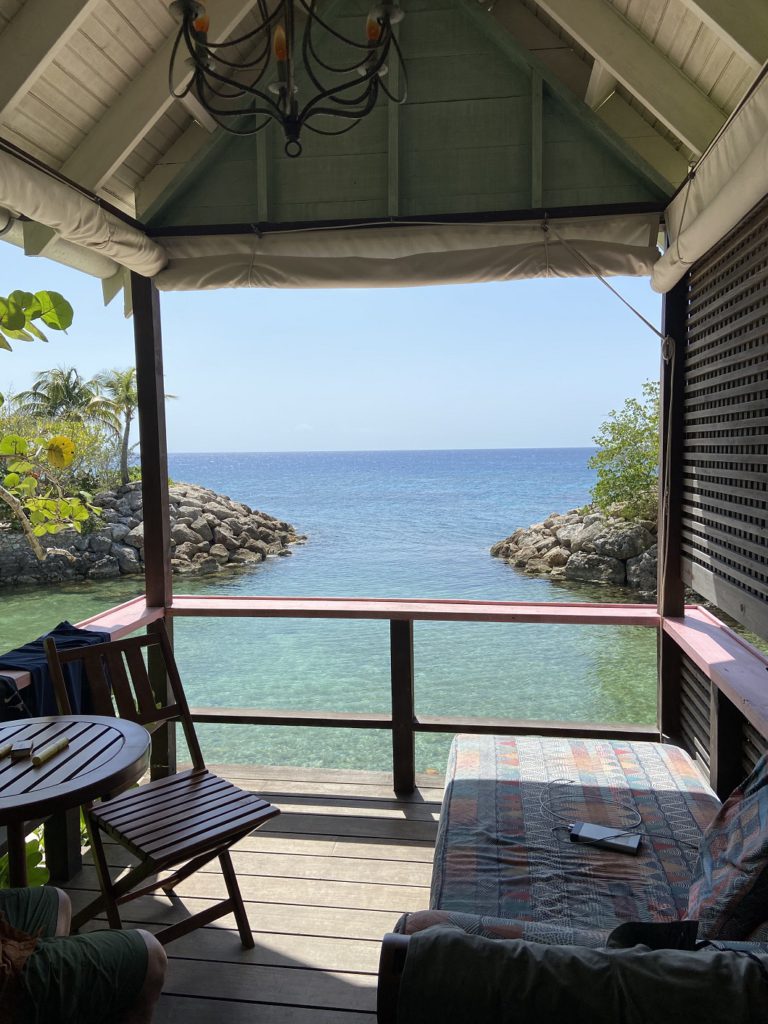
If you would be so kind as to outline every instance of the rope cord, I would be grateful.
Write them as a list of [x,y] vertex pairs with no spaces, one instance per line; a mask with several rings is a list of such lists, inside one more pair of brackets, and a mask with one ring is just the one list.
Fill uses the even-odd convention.
[[567,241],[545,220],[542,225],[542,230],[545,235],[545,247],[547,234],[551,232],[554,237],[573,255],[610,291],[655,334],[663,341],[667,340],[664,334],[660,331],[625,298],[621,294],[618,290],[614,288],[596,268],[582,253]]

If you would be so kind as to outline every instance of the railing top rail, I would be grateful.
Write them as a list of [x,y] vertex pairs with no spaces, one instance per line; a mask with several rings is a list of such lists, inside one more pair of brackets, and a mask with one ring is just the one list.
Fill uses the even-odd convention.
[[544,603],[458,600],[392,599],[179,595],[174,595],[172,606],[167,610],[171,616],[332,618],[428,621],[461,621],[617,625],[658,626],[660,621],[656,606],[639,604]]

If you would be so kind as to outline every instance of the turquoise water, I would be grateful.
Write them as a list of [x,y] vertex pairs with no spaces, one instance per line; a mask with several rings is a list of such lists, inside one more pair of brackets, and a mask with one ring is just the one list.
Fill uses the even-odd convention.
[[[533,601],[628,600],[628,593],[527,577],[488,555],[490,545],[517,527],[586,503],[592,479],[586,449],[535,450],[171,455],[171,477],[208,486],[294,523],[310,540],[289,558],[274,559],[223,580],[176,581],[179,592],[200,593],[492,599]],[[648,723],[655,719],[655,635],[642,628],[530,625],[417,623],[415,627],[416,700],[419,713]],[[389,710],[389,639],[387,622],[197,619],[176,621],[176,651],[192,704],[373,712]],[[252,762],[322,766],[387,768],[391,762],[389,735],[367,731],[204,725],[199,729],[207,757],[213,762]],[[20,643],[65,617],[73,621],[132,596],[139,588],[134,580],[20,593],[3,597],[3,648]],[[419,769],[443,771],[448,738],[428,735],[417,737]]]

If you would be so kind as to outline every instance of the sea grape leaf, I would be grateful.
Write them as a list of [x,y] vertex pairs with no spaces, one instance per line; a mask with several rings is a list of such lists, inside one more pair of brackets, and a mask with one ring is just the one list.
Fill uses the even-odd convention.
[[45,324],[53,329],[65,331],[72,324],[73,316],[73,310],[71,305],[60,293],[49,291],[41,291],[34,294],[40,305],[40,313],[38,314]]

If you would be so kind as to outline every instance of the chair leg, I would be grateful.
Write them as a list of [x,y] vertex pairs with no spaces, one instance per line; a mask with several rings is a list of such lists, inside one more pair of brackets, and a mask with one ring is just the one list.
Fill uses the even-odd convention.
[[227,891],[233,905],[233,910],[243,948],[252,949],[255,944],[230,855],[228,849],[219,854],[219,859]]
[[88,809],[84,808],[84,817],[91,845],[96,870],[102,894],[102,899],[106,912],[110,928],[122,929],[122,923],[113,891],[111,879],[99,828],[92,819]]

